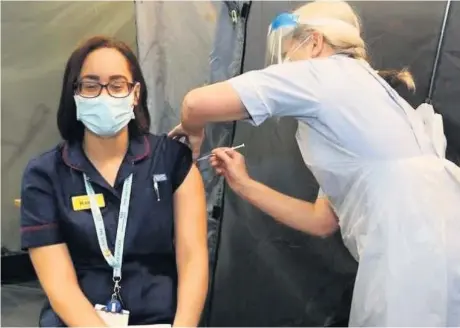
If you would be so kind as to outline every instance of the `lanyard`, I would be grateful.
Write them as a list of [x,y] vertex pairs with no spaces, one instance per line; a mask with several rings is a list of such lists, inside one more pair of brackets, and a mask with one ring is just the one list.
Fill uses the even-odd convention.
[[94,190],[89,181],[89,179],[84,173],[84,179],[86,191],[89,197],[92,215],[96,229],[97,236],[100,248],[104,257],[109,265],[113,268],[113,277],[116,287],[121,279],[121,274],[123,251],[126,228],[129,208],[132,182],[132,174],[124,181],[118,223],[115,246],[115,251],[113,256],[108,246],[103,219],[100,209],[97,203]]

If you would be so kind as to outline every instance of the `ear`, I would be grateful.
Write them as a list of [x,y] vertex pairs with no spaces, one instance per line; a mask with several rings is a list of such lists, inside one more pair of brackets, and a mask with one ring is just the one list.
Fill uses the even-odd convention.
[[139,83],[137,83],[134,88],[133,92],[134,96],[134,99],[133,106],[137,106],[139,104],[140,94],[141,87]]
[[314,58],[319,56],[323,50],[324,46],[324,41],[325,43],[324,37],[323,35],[317,32],[314,32],[312,36],[312,57]]

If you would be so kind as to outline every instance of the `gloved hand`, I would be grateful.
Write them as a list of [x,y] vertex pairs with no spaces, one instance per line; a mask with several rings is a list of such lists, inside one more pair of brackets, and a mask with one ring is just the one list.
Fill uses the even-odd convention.
[[191,132],[184,129],[181,124],[179,124],[168,133],[168,136],[173,138],[175,137],[179,138],[185,136],[188,138],[189,145],[192,151],[193,160],[196,161],[200,154],[201,146],[204,140],[205,132],[204,134],[204,129],[201,129],[198,133],[196,132]]

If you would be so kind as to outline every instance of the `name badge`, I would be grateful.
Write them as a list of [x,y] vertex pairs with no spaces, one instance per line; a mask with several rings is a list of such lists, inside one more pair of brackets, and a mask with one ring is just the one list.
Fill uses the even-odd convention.
[[126,310],[121,310],[121,312],[117,313],[108,311],[105,306],[100,304],[96,304],[95,309],[98,314],[103,321],[110,327],[127,327],[128,325],[130,312]]
[[[90,200],[88,195],[84,195],[80,196],[75,196],[71,198],[72,202],[73,209],[74,211],[78,211],[87,210],[91,208],[90,204]],[[103,194],[96,194],[95,196],[98,207],[101,208],[105,207],[105,200]]]

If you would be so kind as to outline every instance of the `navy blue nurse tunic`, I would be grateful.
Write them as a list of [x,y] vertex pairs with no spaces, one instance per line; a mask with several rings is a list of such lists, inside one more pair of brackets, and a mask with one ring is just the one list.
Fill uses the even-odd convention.
[[[92,304],[106,304],[113,292],[112,269],[101,254],[90,209],[75,211],[72,205],[72,197],[86,195],[83,173],[88,176],[96,194],[102,193],[105,200],[105,207],[101,209],[104,220],[109,247],[113,253],[123,182],[133,172],[133,181],[126,232],[122,272],[121,295],[125,309],[130,311],[130,325],[173,323],[176,307],[177,275],[175,258],[174,235],[173,193],[181,185],[192,165],[191,151],[186,145],[163,136],[146,135],[131,140],[127,154],[120,168],[113,188],[107,183],[85,156],[80,143],[70,144],[66,142],[33,159],[28,163],[23,176],[21,196],[21,232],[23,249],[63,243],[67,244],[77,275],[81,289]],[[65,326],[47,301],[42,311],[39,322],[39,326]],[[158,200],[153,184],[153,175],[164,175],[165,179],[158,183],[160,200]]]

